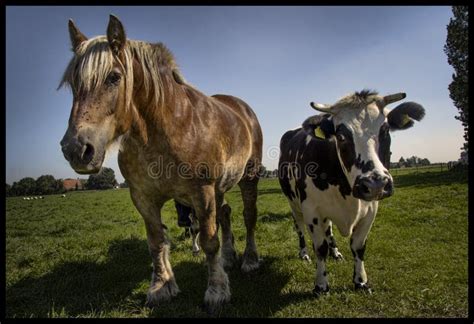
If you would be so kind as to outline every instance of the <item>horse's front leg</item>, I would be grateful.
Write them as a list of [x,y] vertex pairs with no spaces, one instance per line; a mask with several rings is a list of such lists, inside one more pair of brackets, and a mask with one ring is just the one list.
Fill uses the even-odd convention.
[[180,291],[176,283],[174,275],[169,260],[169,254],[170,246],[165,234],[166,227],[161,221],[161,209],[164,203],[164,200],[149,199],[145,193],[137,191],[130,188],[131,196],[133,202],[144,219],[147,236],[147,241],[153,265],[153,270],[151,284],[147,294],[147,305],[150,306],[158,305],[161,301],[166,301],[177,295]]
[[204,304],[209,312],[213,313],[220,308],[222,304],[229,301],[231,296],[228,277],[223,267],[219,254],[219,247],[218,230],[216,220],[216,207],[215,190],[213,185],[204,185],[197,190],[195,199],[193,197],[193,203],[199,222],[200,227],[199,236],[201,248],[205,252],[208,269],[208,286],[204,298]]

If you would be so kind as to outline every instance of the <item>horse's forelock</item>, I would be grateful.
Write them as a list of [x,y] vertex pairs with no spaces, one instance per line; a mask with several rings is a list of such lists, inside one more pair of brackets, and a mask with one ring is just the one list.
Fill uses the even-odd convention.
[[[65,71],[61,82],[59,88],[65,85],[69,86],[77,91],[86,93],[93,92],[99,88],[104,82],[116,63],[108,42],[106,36],[99,36],[83,42],[77,49],[75,54]],[[173,55],[163,44],[151,44],[140,41],[128,40],[123,52],[123,66],[124,70],[126,104],[127,108],[130,107],[133,88],[133,60],[135,58],[143,72],[143,83],[146,93],[153,91],[155,104],[159,104],[162,99],[163,87],[162,81],[159,74],[159,69],[161,65],[167,65],[172,69],[177,68]]]
[[114,64],[114,59],[105,36],[99,36],[83,42],[76,50],[75,54],[69,63],[64,73],[60,86],[67,85],[79,92],[86,93],[93,92],[99,88],[103,83],[112,69]]

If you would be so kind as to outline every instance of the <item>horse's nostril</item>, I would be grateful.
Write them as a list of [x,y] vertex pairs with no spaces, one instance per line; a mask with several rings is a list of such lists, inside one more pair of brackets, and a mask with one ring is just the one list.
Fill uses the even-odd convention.
[[83,152],[81,158],[84,163],[88,163],[91,162],[94,156],[95,151],[93,146],[90,144],[86,144],[83,149]]

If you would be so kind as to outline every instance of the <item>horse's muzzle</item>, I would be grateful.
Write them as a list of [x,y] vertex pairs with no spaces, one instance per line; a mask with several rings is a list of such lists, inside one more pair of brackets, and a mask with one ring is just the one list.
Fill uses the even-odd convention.
[[93,144],[85,140],[81,137],[69,137],[68,138],[66,134],[60,143],[65,159],[69,162],[71,166],[77,173],[86,174],[95,173],[100,170],[101,164],[97,166],[94,162],[96,154],[96,150]]

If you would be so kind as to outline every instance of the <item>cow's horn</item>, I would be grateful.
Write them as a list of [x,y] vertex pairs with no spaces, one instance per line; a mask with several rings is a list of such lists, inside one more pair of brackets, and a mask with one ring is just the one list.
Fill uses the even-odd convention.
[[331,106],[326,105],[312,102],[310,102],[310,106],[314,109],[325,113],[331,113]]
[[404,99],[406,96],[406,94],[404,93],[395,93],[397,94],[393,94],[385,96],[383,98],[385,105],[387,105],[400,100]]

